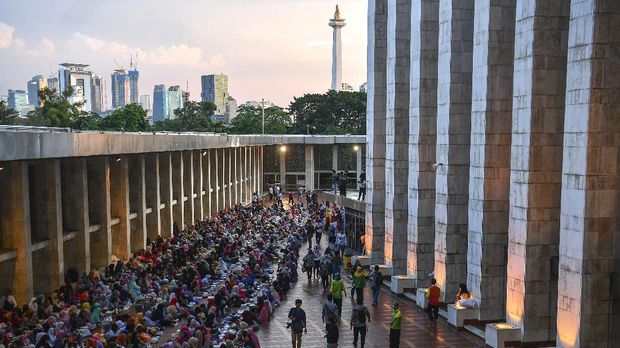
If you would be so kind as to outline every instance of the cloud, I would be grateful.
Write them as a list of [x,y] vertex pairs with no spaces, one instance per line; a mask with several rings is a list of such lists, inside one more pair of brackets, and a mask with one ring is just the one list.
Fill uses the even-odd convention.
[[138,55],[140,63],[149,63],[154,65],[169,66],[197,67],[204,68],[217,67],[225,65],[224,57],[220,54],[213,55],[206,60],[201,49],[197,47],[184,44],[175,44],[167,46],[160,46],[150,49],[145,49],[134,47],[115,41],[109,41],[77,32],[75,32],[68,44],[75,49],[80,49],[87,48],[91,51],[118,57],[123,56]]
[[12,42],[13,40],[14,27],[10,26],[7,24],[0,21],[0,48],[5,48],[9,46]]

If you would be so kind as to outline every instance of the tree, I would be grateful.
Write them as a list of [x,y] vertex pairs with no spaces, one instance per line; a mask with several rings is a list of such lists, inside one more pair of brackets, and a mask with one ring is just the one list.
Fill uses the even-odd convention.
[[80,118],[87,116],[88,112],[81,110],[85,102],[72,103],[67,99],[73,95],[73,89],[69,87],[64,92],[59,94],[54,90],[48,88],[44,88],[38,92],[39,98],[43,105],[28,113],[28,124],[38,126],[65,127],[73,127],[76,122],[80,121]]
[[[262,110],[260,107],[246,106],[241,106],[236,117],[230,122],[231,124],[230,133],[237,134],[262,134]],[[291,125],[291,119],[288,113],[280,107],[274,106],[265,109],[265,134],[283,134],[287,133]]]
[[296,97],[289,107],[289,111],[293,117],[294,121],[292,129],[293,133],[302,134],[310,133],[315,134],[365,134],[366,130],[366,93],[360,92],[336,91],[329,91],[324,94],[306,94],[301,97]]
[[176,118],[159,121],[152,127],[156,130],[169,131],[186,131],[207,132],[216,130],[216,124],[211,119],[216,109],[216,105],[209,102],[198,102],[190,101],[183,106],[183,108],[175,110],[174,113]]
[[135,132],[147,131],[149,128],[146,112],[140,104],[130,104],[124,107],[115,110],[108,116],[101,119],[99,126],[100,130],[114,131]]
[[8,105],[6,101],[0,101],[0,124],[3,125],[12,125],[16,123],[18,118],[19,114],[15,109],[8,107]]

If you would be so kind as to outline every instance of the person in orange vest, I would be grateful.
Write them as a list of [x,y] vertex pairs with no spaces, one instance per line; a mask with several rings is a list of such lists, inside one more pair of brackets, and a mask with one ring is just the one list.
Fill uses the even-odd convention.
[[438,318],[438,314],[440,301],[440,296],[441,292],[439,287],[436,284],[436,279],[433,278],[431,282],[431,286],[428,290],[427,294],[428,298],[428,303],[427,312],[432,323],[435,324]]

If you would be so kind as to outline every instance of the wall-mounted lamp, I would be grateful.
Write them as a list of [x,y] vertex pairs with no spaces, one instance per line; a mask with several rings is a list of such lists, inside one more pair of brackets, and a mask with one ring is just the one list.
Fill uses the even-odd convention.
[[202,154],[202,156],[206,156],[208,152],[206,151],[205,150]]
[[360,147],[358,145],[354,145],[353,147],[354,151],[359,151]]
[[122,158],[121,157],[117,157],[115,160],[115,162],[120,162]]
[[287,149],[286,150],[286,146],[280,146],[280,152],[285,153]]
[[443,166],[443,163],[436,163],[432,165],[432,169],[434,170],[438,170],[436,169],[440,166]]

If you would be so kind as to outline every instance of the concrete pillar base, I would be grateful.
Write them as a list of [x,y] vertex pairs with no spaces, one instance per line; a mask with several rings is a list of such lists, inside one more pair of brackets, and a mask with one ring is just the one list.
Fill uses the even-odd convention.
[[507,323],[493,323],[491,324],[487,324],[485,330],[485,344],[491,347],[496,348],[504,348],[507,341],[519,341],[521,337],[520,329],[511,325]]
[[370,256],[366,255],[361,255],[359,256],[353,256],[352,259],[352,263],[354,264],[359,261],[360,265],[364,268],[370,267],[372,264],[372,259]]
[[398,294],[402,294],[405,292],[412,292],[417,286],[417,280],[416,278],[404,275],[398,275],[396,276],[392,276],[391,279],[390,288],[392,292]]
[[471,319],[478,319],[479,315],[479,309],[472,309],[459,306],[456,304],[448,304],[448,322],[458,328],[464,327],[464,321]]
[[416,304],[420,307],[424,309],[426,309],[428,305],[428,301],[426,297],[426,294],[428,290],[428,288],[417,288],[416,291]]

